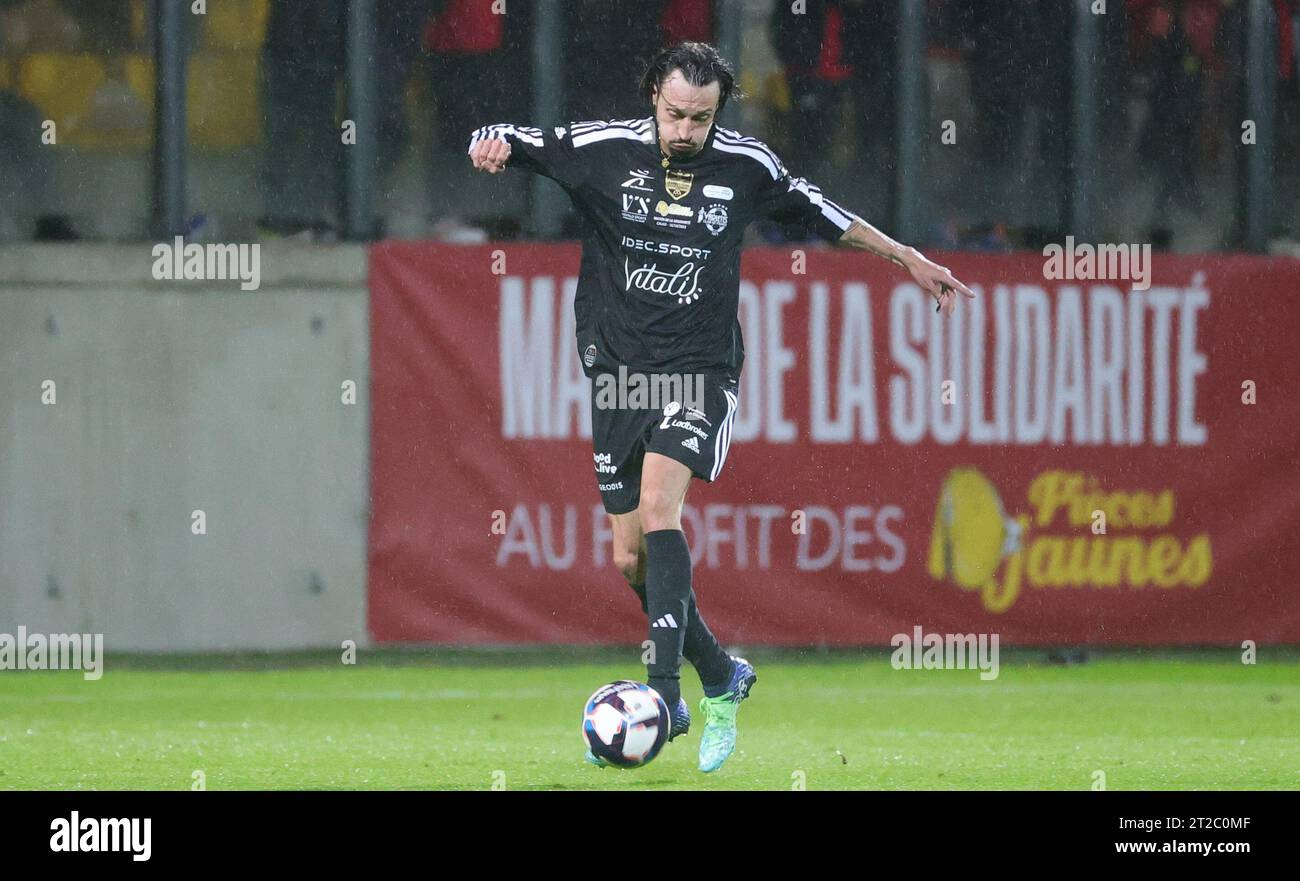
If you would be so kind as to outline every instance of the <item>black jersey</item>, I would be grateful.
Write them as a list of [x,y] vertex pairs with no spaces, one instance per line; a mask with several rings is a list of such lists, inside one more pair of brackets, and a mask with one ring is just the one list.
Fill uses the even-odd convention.
[[650,119],[584,122],[546,129],[501,124],[485,126],[472,133],[470,148],[483,139],[504,138],[512,148],[507,167],[519,167],[551,178],[563,187],[586,222],[575,304],[578,349],[588,375],[625,368],[649,373],[722,372],[738,379],[744,356],[738,313],[742,233],[751,221],[762,218],[803,225],[831,242],[839,239],[857,217],[831,201],[805,179],[791,176],[775,153],[759,140],[713,124],[701,151],[690,157],[665,157],[660,148],[656,121]]

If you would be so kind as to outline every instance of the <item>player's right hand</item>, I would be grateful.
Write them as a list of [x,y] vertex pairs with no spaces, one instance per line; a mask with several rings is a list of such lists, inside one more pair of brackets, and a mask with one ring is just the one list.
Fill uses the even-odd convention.
[[505,166],[511,154],[511,147],[505,139],[486,139],[475,144],[468,154],[475,169],[495,174],[505,170]]

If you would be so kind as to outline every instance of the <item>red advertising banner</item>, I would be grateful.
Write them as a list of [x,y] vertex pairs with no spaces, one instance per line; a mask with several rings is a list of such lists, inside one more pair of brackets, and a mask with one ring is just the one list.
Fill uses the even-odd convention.
[[[1003,644],[1226,645],[1300,643],[1300,369],[1300,262],[1241,256],[1157,257],[1142,277],[1114,280],[1115,261],[1020,255],[946,255],[941,260],[982,295],[946,317],[902,270],[857,251],[753,249],[743,257],[740,313],[747,353],[729,455],[716,483],[691,482],[684,519],[701,611],[724,644],[887,645],[896,632],[998,633]],[[590,435],[591,389],[576,352],[572,303],[580,250],[573,245],[385,243],[371,254],[372,514],[369,545],[369,626],[375,640],[451,643],[627,643],[645,638],[645,623],[636,599],[612,564],[609,527],[597,493]]]

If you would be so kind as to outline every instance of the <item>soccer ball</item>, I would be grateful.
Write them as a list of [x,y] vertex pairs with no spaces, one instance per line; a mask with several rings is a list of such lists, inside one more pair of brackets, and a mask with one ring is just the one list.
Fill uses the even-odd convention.
[[647,685],[634,681],[620,680],[601,687],[586,702],[582,726],[584,742],[594,755],[617,767],[630,768],[645,765],[655,758],[667,740],[670,726],[669,712],[666,703],[656,691]]

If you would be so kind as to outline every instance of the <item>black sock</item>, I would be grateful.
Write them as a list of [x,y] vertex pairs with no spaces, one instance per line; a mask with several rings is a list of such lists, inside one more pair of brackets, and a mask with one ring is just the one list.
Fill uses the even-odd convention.
[[[711,632],[698,611],[695,594],[692,589],[688,605],[687,624],[681,655],[695,667],[707,696],[711,690],[720,694],[729,682],[733,667],[730,657]],[[645,584],[631,584],[631,588],[638,597],[643,611],[648,612]]]
[[691,591],[691,562],[688,545],[682,530],[656,530],[645,534],[647,556],[645,585],[649,623],[649,639],[653,646],[653,662],[647,665],[648,684],[662,695],[671,712],[680,698],[680,662],[688,622]]
[[689,601],[688,622],[682,653],[695,667],[707,696],[716,696],[724,691],[734,670],[730,657],[710,631],[697,609],[695,595],[692,589]]

